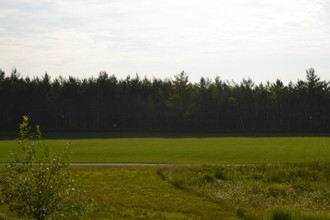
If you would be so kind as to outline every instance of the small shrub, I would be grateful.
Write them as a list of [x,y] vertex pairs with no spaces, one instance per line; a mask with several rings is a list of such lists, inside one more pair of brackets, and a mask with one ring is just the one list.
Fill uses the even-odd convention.
[[293,219],[292,216],[291,212],[287,210],[283,209],[278,208],[280,209],[275,209],[272,213],[271,220],[291,220]]
[[37,125],[35,133],[31,131],[28,122],[28,117],[24,115],[23,121],[20,125],[20,136],[19,141],[23,154],[22,158],[16,158],[14,162],[10,163],[7,167],[6,173],[0,179],[1,190],[3,203],[9,208],[9,211],[16,213],[19,217],[32,218],[40,220],[47,219],[75,219],[84,214],[87,210],[87,201],[84,196],[84,192],[81,188],[79,182],[73,179],[68,171],[69,163],[67,159],[51,152],[44,144],[41,139],[41,133]]
[[268,187],[268,195],[274,197],[281,197],[286,196],[289,190],[288,187],[282,184],[274,184]]
[[251,178],[254,180],[263,180],[264,179],[264,175],[260,173],[256,173],[252,174]]
[[208,183],[211,183],[215,181],[215,178],[211,175],[208,174],[204,175],[204,181]]
[[0,220],[6,220],[5,216],[4,215],[0,213]]
[[236,215],[240,218],[245,218],[246,213],[246,209],[242,208],[238,208],[236,212]]
[[157,175],[159,175],[163,181],[164,180],[166,179],[166,176],[163,169],[158,169],[157,171]]
[[280,183],[284,182],[284,177],[286,176],[282,174],[284,173],[278,172],[273,171],[273,172],[270,173],[268,179],[268,181],[276,183]]
[[216,179],[221,180],[226,180],[227,178],[223,170],[219,169],[216,169],[215,174]]
[[172,181],[172,183],[174,186],[175,187],[179,189],[187,189],[187,185],[185,181],[182,179],[176,179]]

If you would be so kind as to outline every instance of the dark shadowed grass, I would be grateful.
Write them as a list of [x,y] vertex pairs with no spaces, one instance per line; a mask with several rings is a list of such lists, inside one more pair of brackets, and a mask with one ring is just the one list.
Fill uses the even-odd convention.
[[[231,163],[275,163],[298,162],[330,162],[330,137],[224,137],[208,137],[198,138],[117,138],[95,139],[49,139],[44,142],[56,151],[62,151],[66,146],[70,146],[71,157],[71,161],[76,162],[142,162],[165,163],[191,163],[208,164]],[[11,161],[10,155],[11,151],[17,153],[19,148],[15,140],[10,141],[2,140],[0,143],[0,162]]]
[[323,212],[312,211],[297,209],[290,207],[276,207],[272,209],[271,209],[268,214],[264,217],[265,219],[278,220],[326,220],[330,219],[330,213],[325,211]]

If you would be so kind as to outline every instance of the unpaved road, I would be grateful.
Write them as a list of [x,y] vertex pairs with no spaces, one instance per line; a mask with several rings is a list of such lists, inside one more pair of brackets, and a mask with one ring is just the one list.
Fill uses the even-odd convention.
[[[209,164],[189,163],[142,163],[136,162],[138,163],[126,162],[73,162],[69,164],[71,165],[69,166],[93,166],[100,167],[104,166],[123,167],[159,167],[188,166],[200,166],[207,165]],[[218,164],[214,164],[212,165],[229,166],[249,166],[259,164],[257,163],[220,163]],[[10,164],[5,162],[0,162],[0,166],[4,166]],[[266,164],[269,165],[273,165],[271,162],[270,164]]]
[[160,167],[179,166],[193,166],[197,164],[190,164],[172,163],[125,163],[121,162],[115,163],[109,162],[103,163],[105,162],[93,163],[87,162],[85,163],[70,163],[71,166],[121,166],[119,167],[130,166],[136,167],[141,166],[156,167]]
[[[70,166],[106,166],[123,167],[127,166],[134,167],[140,167],[144,166],[149,167],[161,167],[180,166],[195,166],[199,164],[191,164],[173,163],[132,163],[126,162],[128,163],[122,162],[115,162],[117,163],[111,162],[73,162],[75,163],[70,163]],[[11,163],[1,162],[0,163],[0,167],[2,164],[2,166],[10,164]]]

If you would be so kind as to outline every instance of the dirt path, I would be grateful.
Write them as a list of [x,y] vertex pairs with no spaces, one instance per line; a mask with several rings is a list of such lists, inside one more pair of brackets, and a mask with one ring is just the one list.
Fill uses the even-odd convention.
[[[136,162],[138,163],[128,162],[73,162],[69,164],[71,165],[69,166],[91,166],[100,167],[104,166],[123,167],[165,167],[184,166],[200,166],[207,165],[209,164],[189,163],[142,163]],[[212,165],[229,166],[249,166],[259,164],[257,163],[220,163],[218,164],[214,164]],[[9,164],[11,163],[4,162],[0,162],[0,166],[4,166]],[[266,165],[275,165],[271,163],[269,164]]]
[[[192,164],[174,163],[134,163],[126,162],[128,163],[122,162],[115,162],[117,163],[111,162],[73,162],[75,163],[70,163],[70,166],[100,166],[98,167],[105,166],[123,167],[127,166],[134,167],[144,167],[142,166],[151,167],[161,167],[180,166],[195,166],[199,164]],[[11,163],[1,162],[0,161],[0,166],[4,166],[9,164]]]
[[179,166],[193,166],[198,164],[191,164],[173,163],[132,163],[126,162],[128,163],[120,162],[115,162],[117,163],[109,162],[102,162],[94,163],[96,162],[90,163],[91,162],[87,162],[85,163],[70,163],[71,166],[118,166],[122,167],[127,166],[131,166],[136,167],[140,166],[155,167],[160,167]]

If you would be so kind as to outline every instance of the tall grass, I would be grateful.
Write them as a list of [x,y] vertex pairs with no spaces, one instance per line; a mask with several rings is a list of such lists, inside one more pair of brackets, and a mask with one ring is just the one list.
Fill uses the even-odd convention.
[[[307,164],[257,165],[227,166],[180,167],[172,168],[163,168],[159,169],[158,174],[165,180],[171,183],[176,187],[190,192],[203,197],[206,197],[224,206],[237,208],[237,216],[245,216],[246,213],[241,210],[249,210],[253,212],[257,210],[268,210],[274,207],[291,207],[288,209],[274,209],[271,215],[273,219],[299,219],[300,217],[306,219],[311,218],[313,219],[329,217],[330,203],[330,163],[309,163]],[[314,215],[307,215],[290,211],[297,209],[310,211]],[[326,211],[326,215],[318,214]]]
[[288,207],[277,207],[270,210],[269,214],[267,219],[274,220],[325,220],[330,219],[330,214],[326,212],[314,212],[303,210],[296,209]]

